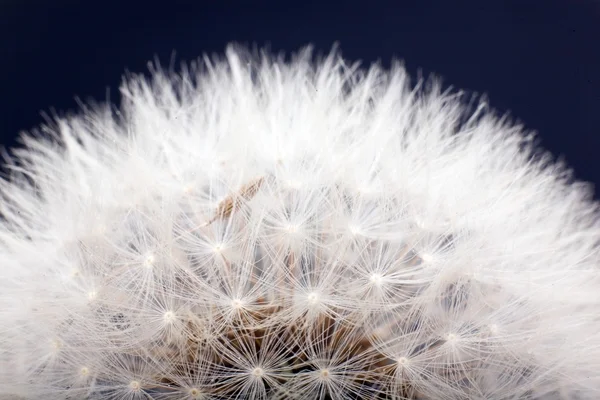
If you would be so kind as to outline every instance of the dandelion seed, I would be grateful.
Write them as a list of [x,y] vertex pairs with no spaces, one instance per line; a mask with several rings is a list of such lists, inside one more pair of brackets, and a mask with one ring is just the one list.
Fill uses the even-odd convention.
[[229,196],[219,203],[214,219],[209,220],[205,225],[209,225],[218,219],[229,217],[234,209],[238,208],[242,205],[244,201],[249,201],[254,197],[260,188],[264,180],[265,179],[261,177],[245,185],[236,193]]

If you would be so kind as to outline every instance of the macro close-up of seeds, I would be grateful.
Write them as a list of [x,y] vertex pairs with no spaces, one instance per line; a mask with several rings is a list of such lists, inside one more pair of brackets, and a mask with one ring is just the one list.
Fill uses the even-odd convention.
[[345,59],[337,48],[319,57],[308,46],[290,57],[230,44],[222,56],[204,56],[176,71],[151,63],[149,75],[126,74],[120,89],[122,104],[87,104],[75,113],[55,117],[21,138],[23,147],[3,156],[8,173],[0,180],[0,400],[249,399],[590,400],[600,398],[600,218],[591,187],[574,179],[569,167],[538,147],[535,135],[462,91],[446,89],[434,78],[411,81],[402,64],[364,66]]

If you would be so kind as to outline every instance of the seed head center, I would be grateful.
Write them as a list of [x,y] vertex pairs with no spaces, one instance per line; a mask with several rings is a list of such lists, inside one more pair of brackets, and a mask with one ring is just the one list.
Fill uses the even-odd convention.
[[373,273],[370,277],[370,282],[376,286],[381,286],[383,283],[383,276],[379,273]]
[[171,311],[168,311],[164,313],[163,318],[164,322],[169,324],[174,322],[176,318],[175,313]]
[[319,295],[316,293],[313,292],[308,295],[308,300],[310,304],[314,305],[318,303],[319,301]]
[[232,307],[237,310],[242,309],[244,304],[242,300],[240,299],[235,299],[231,301],[231,303]]

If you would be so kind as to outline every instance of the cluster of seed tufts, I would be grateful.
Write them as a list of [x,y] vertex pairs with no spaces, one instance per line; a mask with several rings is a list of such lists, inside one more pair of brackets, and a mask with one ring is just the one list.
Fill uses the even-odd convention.
[[[56,353],[35,374],[73,377],[66,382],[56,381],[53,389],[73,391],[75,398],[208,399],[408,399],[475,398],[491,375],[505,377],[511,393],[526,386],[522,383],[535,364],[515,366],[497,326],[489,322],[507,297],[502,289],[469,276],[446,277],[443,285],[435,286],[436,265],[451,257],[458,238],[450,232],[432,232],[407,219],[403,221],[407,234],[394,239],[380,238],[353,223],[352,213],[368,211],[378,214],[379,220],[397,224],[402,208],[381,207],[381,198],[344,189],[341,185],[317,188],[284,186],[274,177],[253,179],[219,201],[213,216],[194,212],[184,205],[195,193],[188,187],[174,204],[179,212],[174,218],[163,201],[151,201],[161,207],[138,204],[116,213],[115,226],[104,226],[97,235],[82,239],[64,254],[82,264],[67,280],[82,285],[94,280],[95,290],[88,292],[87,314],[71,315],[54,329]],[[167,213],[177,222],[166,236],[158,237],[162,227],[155,227]],[[298,200],[315,197],[303,220],[296,219]],[[118,240],[116,253],[100,262],[97,258]],[[407,199],[385,199],[398,205]],[[476,295],[485,292],[485,303]],[[91,335],[80,336],[87,329]]]

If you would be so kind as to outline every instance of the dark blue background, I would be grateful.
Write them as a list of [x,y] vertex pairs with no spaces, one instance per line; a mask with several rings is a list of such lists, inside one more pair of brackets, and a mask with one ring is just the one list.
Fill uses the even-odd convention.
[[508,111],[528,128],[539,132],[544,147],[565,158],[575,168],[577,178],[600,184],[600,113],[600,1],[555,0],[327,1],[168,1],[63,1],[6,0],[0,4],[0,94],[0,143],[12,147],[18,131],[31,129],[44,121],[39,112],[76,110],[75,96],[104,100],[109,87],[111,101],[118,101],[118,88],[124,69],[144,73],[148,61],[156,55],[164,64],[168,64],[175,49],[178,61],[193,59],[205,52],[222,52],[229,41],[261,45],[269,43],[274,51],[294,51],[308,43],[315,43],[317,50],[328,51],[335,41],[339,41],[343,55],[351,60],[362,59],[366,65],[379,59],[387,66],[394,56],[403,59],[414,77],[420,68],[425,74],[436,73],[448,84],[487,95],[493,107],[503,113]]

